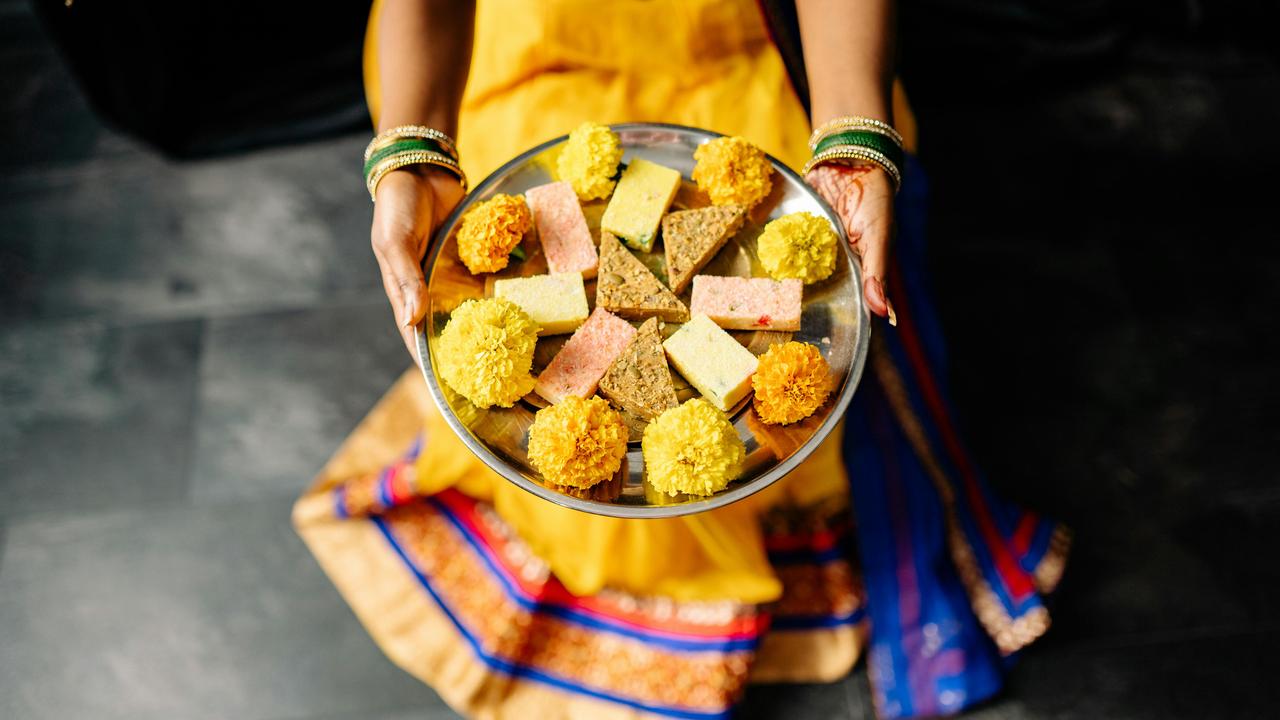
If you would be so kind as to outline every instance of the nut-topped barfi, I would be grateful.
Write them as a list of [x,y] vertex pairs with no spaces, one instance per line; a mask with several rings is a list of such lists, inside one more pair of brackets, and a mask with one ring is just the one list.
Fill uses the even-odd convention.
[[599,384],[599,391],[616,405],[645,420],[652,420],[666,410],[676,406],[678,402],[662,343],[662,337],[658,318],[651,318],[642,324],[629,345],[608,369]]
[[609,232],[603,230],[601,234],[599,271],[597,278],[596,304],[625,317],[638,320],[656,316],[671,322],[683,322],[689,318],[688,308],[669,290],[656,277],[640,260],[635,257]]
[[712,259],[744,223],[745,211],[742,206],[732,204],[671,212],[662,220],[662,231],[668,279],[672,291],[677,294],[682,293],[698,271]]

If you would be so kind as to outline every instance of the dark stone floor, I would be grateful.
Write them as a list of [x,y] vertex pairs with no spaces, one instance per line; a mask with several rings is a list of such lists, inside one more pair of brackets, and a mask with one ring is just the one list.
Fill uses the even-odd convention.
[[[385,661],[290,528],[289,503],[405,364],[366,244],[370,206],[351,168],[366,138],[353,136],[211,160],[171,163],[97,123],[22,2],[0,2],[0,131],[0,548],[0,718],[404,719],[454,717],[433,692]],[[1005,696],[971,714],[976,718],[1248,718],[1273,716],[1280,705],[1280,562],[1280,386],[1273,380],[1279,363],[1280,253],[1274,215],[1278,141],[1267,137],[1280,109],[1275,67],[1219,65],[1214,76],[1136,61],[1125,73],[1062,94],[987,107],[1010,122],[1016,154],[1006,164],[974,162],[963,105],[926,106],[922,119],[936,203],[932,224],[938,294],[951,342],[952,375],[974,447],[1003,491],[1072,522],[1078,545],[1055,609],[1055,629],[1015,664]],[[758,718],[860,718],[872,716],[863,669],[832,686],[752,688],[743,715]],[[1203,151],[1208,135],[1227,148],[1228,162]]]

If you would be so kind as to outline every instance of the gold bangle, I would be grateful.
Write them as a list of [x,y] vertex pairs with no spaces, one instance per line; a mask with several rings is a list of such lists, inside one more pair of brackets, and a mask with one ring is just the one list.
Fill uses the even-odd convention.
[[824,137],[837,130],[848,128],[853,128],[876,132],[890,138],[899,146],[903,146],[905,140],[891,125],[875,119],[857,116],[845,116],[832,119],[816,128],[810,136],[809,146],[812,151]]
[[890,177],[894,185],[895,193],[900,188],[902,178],[900,169],[885,155],[872,149],[859,146],[841,146],[824,152],[811,158],[804,166],[801,175],[804,176],[817,166],[834,161],[843,160],[857,160],[874,163],[882,168]]
[[447,134],[426,126],[416,125],[404,125],[391,128],[380,133],[372,139],[366,148],[363,161],[367,162],[369,157],[378,150],[402,138],[423,138],[435,140],[456,160],[457,156],[456,142]]
[[438,153],[427,151],[412,151],[393,155],[385,159],[376,166],[369,175],[366,185],[370,195],[371,201],[376,201],[376,192],[379,182],[390,172],[410,165],[421,164],[431,165],[443,168],[457,176],[464,193],[468,191],[468,183],[465,174],[456,161],[449,157]]

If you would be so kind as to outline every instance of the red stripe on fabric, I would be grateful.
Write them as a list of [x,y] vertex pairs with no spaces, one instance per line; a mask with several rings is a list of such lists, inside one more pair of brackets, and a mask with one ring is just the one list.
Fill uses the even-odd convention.
[[846,533],[848,529],[843,527],[834,529],[824,530],[801,534],[787,535],[769,535],[765,537],[766,550],[773,552],[783,552],[799,550],[806,550],[825,551],[835,548]]
[[1017,557],[1025,557],[1029,551],[1039,520],[1038,514],[1030,511],[1024,513],[1010,541],[1013,551]]
[[684,622],[674,617],[657,621],[636,613],[629,613],[613,604],[594,596],[575,596],[552,574],[544,583],[532,584],[506,561],[503,549],[507,543],[506,539],[489,532],[476,516],[475,500],[453,489],[447,489],[433,497],[449,509],[485,549],[492,563],[502,571],[509,582],[530,600],[572,609],[636,629],[668,637],[726,638],[732,640],[755,638],[767,631],[768,619],[764,614],[736,618],[728,623],[720,625],[693,624]]
[[[903,301],[898,311],[899,324],[898,332],[931,415],[941,434],[945,446],[964,481],[965,494],[974,513],[979,529],[992,555],[998,573],[1016,602],[1020,602],[1034,592],[1034,584],[1010,553],[999,532],[978,487],[975,468],[965,452],[947,413],[938,388],[930,370],[912,320],[909,302]],[[890,265],[893,286],[901,288],[905,286],[898,264],[895,259]]]

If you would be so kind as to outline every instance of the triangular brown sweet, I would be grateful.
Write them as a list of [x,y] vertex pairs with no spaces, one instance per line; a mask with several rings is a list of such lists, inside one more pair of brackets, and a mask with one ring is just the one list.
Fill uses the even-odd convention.
[[657,318],[651,318],[642,324],[629,344],[607,370],[599,384],[601,393],[619,407],[646,420],[652,420],[666,410],[677,406],[678,402],[663,346]]
[[671,290],[676,294],[683,292],[697,272],[714,257],[730,238],[742,227],[746,210],[738,204],[722,205],[672,212],[665,216],[662,222],[662,233],[667,266],[667,275]]
[[597,278],[596,305],[629,319],[642,319],[656,316],[671,322],[686,322],[689,318],[688,309],[642,262],[625,249],[617,238],[610,233],[601,231],[599,268]]

